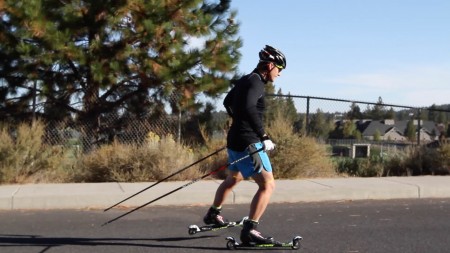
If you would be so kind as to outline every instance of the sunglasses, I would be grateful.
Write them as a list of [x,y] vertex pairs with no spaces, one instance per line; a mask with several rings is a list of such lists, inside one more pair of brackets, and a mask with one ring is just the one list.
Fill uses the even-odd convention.
[[277,67],[279,72],[281,72],[283,69],[284,68],[278,65],[274,64],[275,66],[276,67]]

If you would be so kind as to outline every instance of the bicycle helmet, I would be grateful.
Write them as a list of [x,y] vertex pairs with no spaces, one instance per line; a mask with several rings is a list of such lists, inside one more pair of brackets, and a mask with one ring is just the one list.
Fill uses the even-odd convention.
[[259,53],[260,62],[273,62],[278,68],[285,69],[286,67],[286,59],[284,54],[280,51],[272,46],[266,45],[264,49],[262,49]]

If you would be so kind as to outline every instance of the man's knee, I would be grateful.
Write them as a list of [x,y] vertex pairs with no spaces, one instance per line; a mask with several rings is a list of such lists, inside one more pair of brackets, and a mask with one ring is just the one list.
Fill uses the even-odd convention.
[[275,182],[274,178],[270,178],[272,179],[267,179],[264,183],[264,188],[266,188],[268,190],[273,191],[275,188]]
[[262,172],[262,173],[255,176],[254,177],[255,182],[258,184],[259,188],[264,190],[273,191],[275,188],[275,181],[273,177],[272,173],[266,172]]
[[242,181],[243,179],[242,175],[239,174],[241,173],[232,173],[228,175],[225,181],[226,183],[227,181],[227,184],[231,185],[235,185]]

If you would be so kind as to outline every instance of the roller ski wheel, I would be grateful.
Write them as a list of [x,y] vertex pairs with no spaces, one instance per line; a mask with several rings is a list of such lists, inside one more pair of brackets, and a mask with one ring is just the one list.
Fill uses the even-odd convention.
[[235,241],[233,237],[228,237],[227,240],[228,240],[226,245],[227,247],[227,249],[231,250],[235,250],[238,244]]
[[284,243],[280,242],[278,242],[267,244],[260,244],[254,243],[246,244],[238,243],[234,237],[228,237],[226,238],[227,242],[226,247],[230,250],[235,250],[241,248],[290,248],[294,250],[297,250],[301,248],[300,240],[304,239],[300,236],[295,236],[292,240],[292,241]]
[[203,232],[214,231],[220,230],[233,227],[243,226],[243,222],[249,217],[243,217],[242,219],[234,222],[230,222],[226,225],[225,226],[213,225],[205,225],[201,226],[195,225],[191,225],[188,227],[188,231],[189,235],[194,235],[197,233]]
[[292,249],[297,250],[301,248],[301,246],[300,242],[303,238],[300,236],[295,236],[292,241]]

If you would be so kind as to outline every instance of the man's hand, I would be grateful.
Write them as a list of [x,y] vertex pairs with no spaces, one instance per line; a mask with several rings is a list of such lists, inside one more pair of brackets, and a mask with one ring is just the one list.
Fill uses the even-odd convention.
[[274,149],[275,148],[275,144],[270,140],[269,136],[265,134],[262,138],[262,140],[264,151],[270,151]]
[[275,144],[269,139],[263,141],[264,151],[270,151],[274,149],[275,148]]

